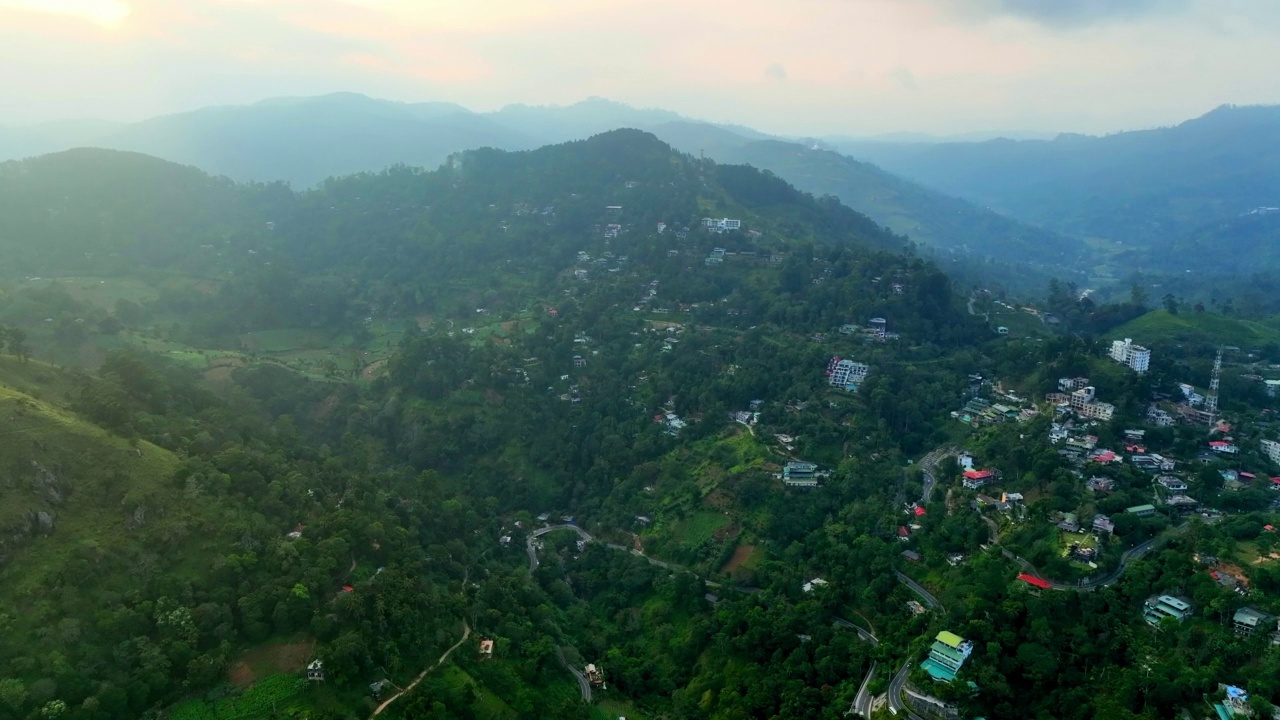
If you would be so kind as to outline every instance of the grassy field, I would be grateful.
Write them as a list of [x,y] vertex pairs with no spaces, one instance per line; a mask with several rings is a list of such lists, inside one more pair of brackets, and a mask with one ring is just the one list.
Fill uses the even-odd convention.
[[228,696],[220,699],[192,699],[179,704],[170,709],[167,716],[171,720],[258,720],[271,717],[293,717],[293,712],[306,706],[305,696],[308,689],[308,681],[295,674],[280,674],[263,679],[241,694]]
[[712,539],[717,531],[728,526],[731,522],[729,517],[722,512],[703,510],[694,513],[676,522],[670,529],[670,534],[679,539],[680,544],[690,547],[697,547]]
[[1136,343],[1149,344],[1160,342],[1173,343],[1191,343],[1200,342],[1233,345],[1243,348],[1255,348],[1271,342],[1280,342],[1280,329],[1273,320],[1266,323],[1237,319],[1209,313],[1181,312],[1175,315],[1161,309],[1152,311],[1125,324],[1108,333],[1108,339],[1132,338]]
[[467,672],[457,665],[449,664],[442,669],[442,677],[452,688],[460,689],[469,684],[473,687],[476,694],[476,699],[472,708],[478,720],[514,720],[517,716],[516,711],[494,693],[473,679]]

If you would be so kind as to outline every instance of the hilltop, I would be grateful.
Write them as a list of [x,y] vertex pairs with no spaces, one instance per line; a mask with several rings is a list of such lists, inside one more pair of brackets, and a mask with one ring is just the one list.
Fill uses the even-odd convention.
[[1107,339],[1141,338],[1143,343],[1201,343],[1217,345],[1228,345],[1252,349],[1275,343],[1280,343],[1280,328],[1274,326],[1274,322],[1261,322],[1229,317],[1219,314],[1185,309],[1176,314],[1161,309],[1151,311],[1112,330],[1107,335]]

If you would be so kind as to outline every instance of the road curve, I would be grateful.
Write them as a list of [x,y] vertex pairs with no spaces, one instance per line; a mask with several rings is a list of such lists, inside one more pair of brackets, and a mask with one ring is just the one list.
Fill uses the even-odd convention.
[[589,705],[592,701],[592,689],[589,681],[583,673],[568,662],[564,656],[562,648],[556,646],[556,653],[559,661],[565,669],[569,670],[575,678],[578,684],[582,700]]
[[923,587],[906,575],[899,571],[895,570],[894,573],[898,580],[905,585],[923,600],[924,604],[931,608],[939,608],[945,612],[945,609],[935,596]]
[[582,540],[589,542],[593,540],[592,536],[577,526],[570,524],[561,524],[548,526],[535,530],[529,534],[526,540],[526,550],[529,561],[529,574],[532,575],[537,569],[539,562],[537,558],[535,543],[536,539],[546,534],[559,530],[572,530],[577,533]]
[[1072,583],[1064,583],[1045,578],[1028,561],[1005,549],[1001,549],[1002,554],[1022,567],[1025,572],[1049,583],[1052,589],[1068,591],[1087,592],[1112,585],[1119,581],[1133,561],[1140,559],[1176,535],[1183,533],[1190,527],[1190,523],[1185,523],[1134,547],[1124,553],[1118,566],[1108,574],[1098,577],[1089,578]]
[[905,713],[910,720],[925,720],[920,716],[913,712],[908,704],[902,700],[911,665],[908,659],[891,681],[888,693],[888,703],[890,711],[894,714]]
[[853,623],[845,619],[838,617],[833,617],[833,623],[837,626],[855,630],[860,638],[870,643],[874,646],[878,646],[879,642],[878,638],[872,633]]

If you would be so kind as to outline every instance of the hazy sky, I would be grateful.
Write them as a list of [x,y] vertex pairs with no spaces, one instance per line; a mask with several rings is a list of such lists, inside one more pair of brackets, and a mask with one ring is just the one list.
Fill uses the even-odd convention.
[[1098,132],[1170,124],[1225,104],[1280,103],[1280,0],[612,0],[0,0],[0,123],[91,117],[129,120],[213,104],[240,104],[278,95],[305,95],[347,90],[399,100],[449,100],[483,111],[510,103],[567,104],[592,95],[790,134],[1021,130]]

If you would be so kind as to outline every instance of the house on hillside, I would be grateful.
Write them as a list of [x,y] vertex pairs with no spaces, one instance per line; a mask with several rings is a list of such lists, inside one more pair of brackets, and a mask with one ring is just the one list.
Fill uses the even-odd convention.
[[919,666],[931,675],[935,680],[948,683],[954,681],[958,672],[973,651],[973,644],[956,634],[948,631],[942,631],[937,634],[935,641],[931,646],[928,658]]
[[789,487],[816,487],[820,476],[817,464],[806,462],[792,461],[786,463],[783,468],[782,477],[784,484]]
[[1233,628],[1237,636],[1247,637],[1253,635],[1260,627],[1269,627],[1274,619],[1269,615],[1251,607],[1242,607],[1236,611],[1233,617]]
[[1104,533],[1109,535],[1114,533],[1115,527],[1114,522],[1105,515],[1095,515],[1092,525],[1093,530],[1098,533]]
[[998,479],[998,473],[994,470],[986,469],[980,470],[968,470],[963,473],[963,486],[968,489],[977,490]]
[[1158,625],[1164,618],[1172,618],[1180,622],[1194,612],[1191,603],[1185,599],[1169,595],[1160,595],[1148,599],[1144,604],[1144,618],[1149,625]]

